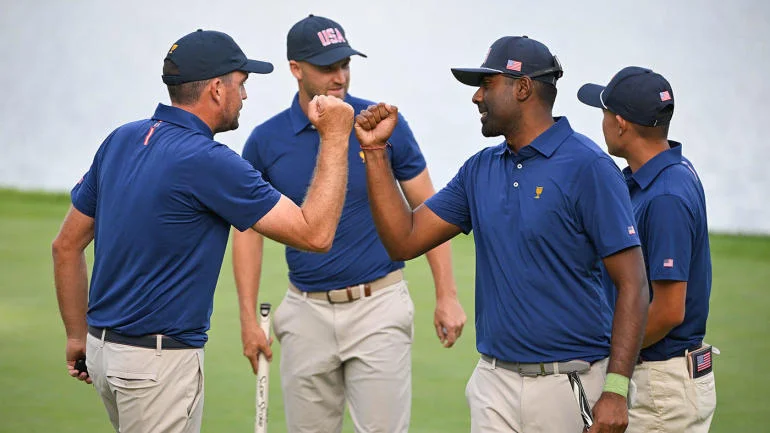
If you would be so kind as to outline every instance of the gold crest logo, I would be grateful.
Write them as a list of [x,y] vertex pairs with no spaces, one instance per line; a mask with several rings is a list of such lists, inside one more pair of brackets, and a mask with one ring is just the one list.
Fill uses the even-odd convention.
[[364,163],[366,163],[365,159],[365,155],[363,151],[360,151],[359,153],[360,159],[361,157],[362,163],[366,164]]
[[536,194],[534,198],[537,199],[539,199],[541,194],[542,194],[543,188],[542,186],[537,186],[536,189]]
[[173,53],[174,52],[177,47],[178,49],[178,44],[173,44],[168,53],[169,55]]

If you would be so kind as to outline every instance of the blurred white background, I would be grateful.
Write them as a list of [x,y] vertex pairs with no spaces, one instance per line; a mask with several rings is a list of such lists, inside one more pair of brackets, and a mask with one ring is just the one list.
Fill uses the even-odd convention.
[[287,67],[285,37],[292,24],[311,13],[335,19],[344,27],[351,45],[370,57],[352,59],[352,95],[397,104],[408,120],[424,151],[436,187],[444,186],[468,156],[501,140],[481,137],[478,112],[470,100],[474,89],[456,82],[448,69],[452,66],[479,66],[490,44],[500,36],[525,34],[547,44],[565,67],[554,114],[568,116],[574,128],[603,145],[600,112],[578,103],[575,94],[584,82],[606,83],[616,71],[629,64],[650,67],[670,79],[678,102],[670,135],[684,144],[684,153],[692,160],[705,184],[711,231],[770,233],[770,175],[766,169],[770,153],[759,132],[770,119],[770,85],[766,76],[770,62],[770,2],[741,0],[615,2],[554,0],[548,2],[474,1],[365,2],[345,0],[321,3],[303,0],[278,2],[248,1],[20,1],[2,0],[0,19],[0,80],[6,88],[0,102],[0,186],[39,190],[66,191],[84,173],[103,138],[119,124],[150,116],[158,102],[169,102],[160,77],[163,57],[174,40],[198,28],[221,30],[232,35],[249,57],[273,62],[276,68],[272,75],[251,75],[240,129],[216,137],[239,153],[252,127],[288,106],[297,86]]

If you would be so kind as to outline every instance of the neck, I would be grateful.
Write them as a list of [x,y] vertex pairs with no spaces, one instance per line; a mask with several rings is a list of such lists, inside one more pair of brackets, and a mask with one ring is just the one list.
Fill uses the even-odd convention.
[[218,119],[216,115],[210,110],[206,109],[199,104],[188,105],[175,103],[172,102],[172,106],[186,111],[196,116],[204,122],[214,134],[218,131],[216,129],[218,126]]
[[555,123],[550,113],[544,113],[536,116],[532,116],[528,118],[522,117],[521,121],[516,130],[508,133],[505,136],[508,147],[517,153],[524,147],[528,145]]
[[312,98],[300,89],[298,93],[298,100],[300,107],[305,115],[309,117],[308,114],[308,110],[309,104]]
[[658,140],[646,140],[637,136],[626,148],[632,150],[624,157],[627,161],[632,172],[635,172],[645,164],[659,154],[670,149],[669,143],[666,139]]

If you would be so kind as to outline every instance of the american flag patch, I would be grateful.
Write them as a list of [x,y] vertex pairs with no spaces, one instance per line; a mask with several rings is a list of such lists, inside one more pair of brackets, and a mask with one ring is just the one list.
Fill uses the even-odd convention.
[[506,69],[521,72],[522,64],[521,62],[513,60],[508,60],[507,62]]
[[711,368],[712,364],[711,351],[709,351],[702,354],[696,356],[696,371],[701,372]]
[[671,96],[669,92],[670,91],[664,91],[659,93],[660,99],[662,101],[667,101],[671,100]]
[[690,373],[690,377],[694,379],[705,376],[713,371],[712,358],[712,346],[702,346],[702,347],[687,354],[688,360],[688,370]]
[[627,228],[629,236],[630,235],[635,235],[636,233],[635,228],[632,226],[628,226]]
[[668,268],[673,268],[674,266],[674,261],[672,258],[668,258],[663,261],[663,267]]

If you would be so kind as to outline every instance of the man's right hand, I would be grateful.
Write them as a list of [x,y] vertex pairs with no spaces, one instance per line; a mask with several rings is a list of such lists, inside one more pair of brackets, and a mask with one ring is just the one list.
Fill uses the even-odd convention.
[[79,371],[75,367],[76,361],[85,357],[86,353],[86,343],[84,339],[74,338],[68,338],[67,340],[65,352],[67,369],[70,376],[90,384],[93,382],[88,373]]
[[270,347],[273,341],[272,338],[268,341],[262,329],[256,323],[252,326],[243,328],[241,332],[243,348],[243,354],[250,360],[254,374],[257,374],[258,370],[258,357],[260,353],[263,353],[266,357],[268,361],[272,361],[272,351]]
[[[349,136],[353,126],[354,112],[353,107],[342,100],[332,96],[317,95],[311,100],[308,106],[308,118],[318,131],[321,138],[340,136],[345,137]],[[348,139],[343,141],[347,143]]]

